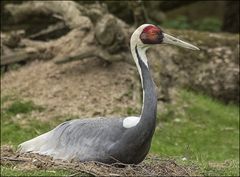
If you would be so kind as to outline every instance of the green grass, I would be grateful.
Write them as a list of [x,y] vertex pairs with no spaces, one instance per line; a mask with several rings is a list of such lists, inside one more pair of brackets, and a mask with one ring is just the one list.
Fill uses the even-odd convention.
[[1,176],[66,176],[71,174],[73,173],[67,172],[69,171],[58,169],[60,170],[38,170],[40,169],[36,170],[19,170],[12,168],[14,167],[9,167],[1,166]]
[[[176,159],[181,164],[191,165],[194,164],[198,166],[200,174],[207,175],[213,175],[217,176],[224,175],[239,176],[239,110],[238,106],[232,105],[225,105],[206,96],[187,91],[180,91],[180,97],[176,103],[167,106],[167,111],[163,113],[158,113],[158,125],[154,135],[151,149],[151,153],[157,154],[162,157],[170,157]],[[2,139],[1,144],[11,144],[16,148],[18,144],[50,130],[62,121],[55,119],[50,122],[42,122],[31,116],[31,111],[45,111],[42,107],[34,104],[33,102],[20,100],[10,96],[1,98],[1,106],[4,106],[1,110],[1,133]],[[1,174],[11,176],[20,175],[29,176],[33,175],[38,176],[57,176],[68,175],[70,171],[46,170],[20,171],[4,165],[1,169]],[[132,113],[133,109],[128,109],[127,112]],[[4,104],[11,100],[11,104]]]
[[28,113],[34,110],[43,111],[44,109],[40,106],[35,105],[32,101],[23,101],[17,100],[14,102],[5,110],[7,114],[14,115],[21,113]]
[[[17,99],[6,108],[2,108],[1,111],[1,144],[10,144],[16,146],[20,143],[35,136],[47,131],[51,129],[51,124],[47,123],[40,122],[37,120],[31,117],[30,114],[33,111],[43,111],[44,109],[43,107],[35,105],[32,101],[25,101]],[[5,97],[1,99],[1,107],[3,106],[5,102],[13,98],[11,97]]]
[[[166,113],[158,115],[158,127],[154,135],[151,152],[159,154],[163,156],[174,156],[184,158],[200,165],[203,171],[210,175],[214,171],[219,171],[219,175],[225,175],[230,174],[235,175],[239,175],[239,107],[232,105],[225,105],[208,97],[203,95],[185,91],[181,91],[181,98],[176,105],[169,105],[168,110]],[[225,168],[215,168],[208,165],[209,162],[219,163],[219,166],[223,165],[226,160],[230,163],[225,162]],[[183,104],[181,112],[177,110],[176,107],[180,107]]]

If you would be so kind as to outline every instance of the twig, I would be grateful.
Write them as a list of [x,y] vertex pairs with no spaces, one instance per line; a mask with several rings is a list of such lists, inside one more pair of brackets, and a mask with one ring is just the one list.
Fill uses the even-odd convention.
[[38,39],[44,36],[49,35],[49,34],[57,31],[57,30],[61,30],[65,28],[66,28],[66,26],[64,22],[60,22],[49,26],[48,27],[47,29],[44,29],[37,33],[33,34],[28,37],[31,39]]
[[[62,162],[64,163],[60,162],[55,162],[54,164],[62,167],[66,167],[67,166],[72,169],[76,170],[76,168],[73,167],[74,164],[68,163],[64,162],[66,163]],[[85,169],[83,169],[79,166],[77,169],[78,170],[81,172],[89,174],[94,176],[98,176],[99,175],[95,173]]]
[[1,157],[0,160],[3,161],[1,160],[11,161],[24,162],[28,162],[31,160],[27,159],[21,159],[23,158],[19,159],[10,157]]
[[100,176],[96,174],[88,171],[87,170],[77,169],[80,171],[67,176],[68,177],[70,177],[78,175],[82,173],[84,173],[95,176]]
[[[81,162],[55,161],[51,160],[53,159],[44,158],[44,156],[37,155],[27,154],[28,155],[25,159],[21,157],[13,158],[15,157],[1,157],[1,160],[8,162],[8,161],[25,162],[33,163],[33,159],[37,160],[43,164],[39,166],[42,168],[47,168],[58,169],[60,168],[72,170],[74,173],[68,176],[77,176],[81,173],[96,176],[147,176],[172,175],[176,176],[183,175],[189,176],[191,174],[183,167],[177,165],[175,161],[171,160],[163,160],[167,163],[158,163],[161,161],[158,159],[153,159],[150,164],[144,162],[138,165],[129,164],[125,164],[120,162],[118,162],[111,164],[107,164],[100,162],[93,161],[85,162]],[[115,165],[123,165],[127,168],[119,168]],[[116,161],[120,161],[118,160],[113,157]]]

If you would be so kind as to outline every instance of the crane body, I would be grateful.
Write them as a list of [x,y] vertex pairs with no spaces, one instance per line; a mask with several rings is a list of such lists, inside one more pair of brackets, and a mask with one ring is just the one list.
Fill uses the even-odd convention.
[[137,164],[144,160],[149,151],[156,124],[157,98],[155,90],[155,85],[150,73],[148,65],[148,61],[146,55],[146,51],[151,45],[164,43],[167,44],[172,44],[191,49],[198,50],[197,47],[166,34],[158,27],[150,24],[145,24],[137,28],[131,37],[130,45],[132,55],[137,67],[141,80],[143,92],[143,104],[140,116],[133,116],[121,118],[100,118],[80,119],[72,120],[62,123],[52,130],[48,132],[21,144],[19,149],[21,153],[31,152],[50,156],[56,159],[84,161],[99,161],[105,163],[110,163],[119,162],[129,164]]

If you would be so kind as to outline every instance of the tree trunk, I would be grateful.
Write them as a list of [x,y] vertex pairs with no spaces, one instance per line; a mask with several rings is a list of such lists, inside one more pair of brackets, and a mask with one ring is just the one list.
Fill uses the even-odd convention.
[[239,1],[225,1],[226,5],[224,19],[222,29],[224,31],[234,33],[239,33]]

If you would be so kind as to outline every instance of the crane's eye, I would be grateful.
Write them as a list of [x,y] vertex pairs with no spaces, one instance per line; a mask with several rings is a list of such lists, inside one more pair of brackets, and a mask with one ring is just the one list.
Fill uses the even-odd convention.
[[152,25],[150,25],[146,27],[143,30],[143,31],[140,36],[141,41],[145,44],[161,44],[163,40],[164,35],[163,37],[162,31],[159,27]]

